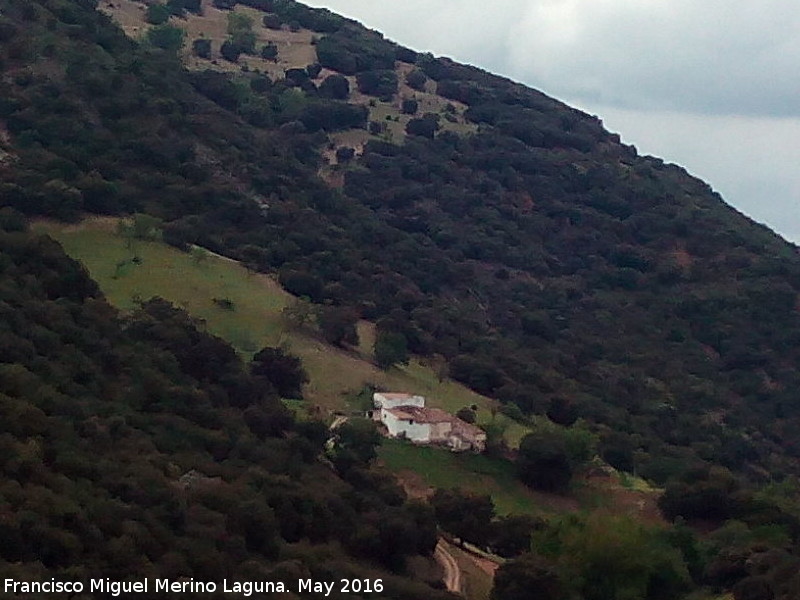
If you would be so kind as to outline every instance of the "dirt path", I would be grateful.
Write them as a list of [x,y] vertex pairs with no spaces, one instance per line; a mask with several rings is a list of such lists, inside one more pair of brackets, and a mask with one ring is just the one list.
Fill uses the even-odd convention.
[[329,430],[332,431],[336,429],[341,425],[347,421],[348,420],[347,416],[339,415],[335,417],[335,418],[331,425],[330,424]]
[[435,549],[434,556],[437,561],[442,567],[444,571],[444,575],[443,580],[448,591],[460,594],[462,589],[461,578],[461,571],[458,566],[456,560],[448,550],[444,541],[440,539]]

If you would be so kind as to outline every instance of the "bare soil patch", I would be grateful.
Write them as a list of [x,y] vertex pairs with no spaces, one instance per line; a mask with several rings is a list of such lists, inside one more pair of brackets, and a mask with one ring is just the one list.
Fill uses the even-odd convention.
[[[309,30],[291,31],[287,28],[275,30],[264,27],[262,21],[265,12],[238,4],[233,12],[249,15],[253,19],[257,50],[271,41],[278,47],[278,61],[265,60],[259,56],[242,55],[236,64],[221,58],[220,47],[228,37],[227,27],[229,11],[221,10],[214,7],[210,0],[204,0],[202,4],[203,13],[199,15],[189,12],[183,17],[172,17],[169,23],[187,32],[184,53],[187,68],[198,70],[208,69],[233,72],[246,68],[267,73],[274,77],[282,77],[288,68],[301,68],[316,62],[316,52],[312,42],[315,34]],[[145,21],[146,5],[134,0],[101,0],[99,8],[114,19],[130,38],[141,39],[151,26]],[[192,42],[199,38],[206,38],[212,41],[212,54],[210,60],[191,55]]]

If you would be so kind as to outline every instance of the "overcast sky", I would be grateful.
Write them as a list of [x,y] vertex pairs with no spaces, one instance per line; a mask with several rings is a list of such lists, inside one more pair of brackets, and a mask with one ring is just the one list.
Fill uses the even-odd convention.
[[674,162],[710,183],[730,204],[794,242],[800,241],[800,7],[795,0],[496,0],[306,0],[308,4],[325,7],[358,20],[413,49],[446,56],[505,75],[600,117],[608,128],[643,152]]

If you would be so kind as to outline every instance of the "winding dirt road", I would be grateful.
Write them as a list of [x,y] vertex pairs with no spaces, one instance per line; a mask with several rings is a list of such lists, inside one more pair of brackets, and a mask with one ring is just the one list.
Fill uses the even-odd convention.
[[434,556],[437,561],[442,567],[444,571],[444,575],[443,580],[448,591],[460,594],[462,590],[461,587],[461,571],[452,555],[447,548],[446,544],[440,538],[435,549]]

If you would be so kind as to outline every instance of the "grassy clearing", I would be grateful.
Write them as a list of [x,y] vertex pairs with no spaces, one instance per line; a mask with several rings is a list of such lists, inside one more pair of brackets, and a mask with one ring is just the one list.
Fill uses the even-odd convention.
[[[306,396],[310,402],[330,410],[347,408],[347,398],[367,385],[425,395],[431,405],[455,412],[463,406],[474,404],[478,406],[479,423],[491,419],[492,401],[452,381],[439,381],[432,370],[415,359],[409,366],[382,371],[370,363],[375,334],[373,323],[361,322],[358,327],[361,343],[357,350],[351,351],[331,347],[316,337],[288,332],[281,318],[281,310],[294,299],[268,276],[251,273],[234,261],[210,254],[200,261],[161,242],[138,241],[129,249],[124,239],[115,233],[117,220],[108,218],[94,218],[74,226],[42,221],[35,224],[35,230],[51,235],[62,244],[69,255],[83,263],[112,304],[124,311],[133,309],[138,301],[160,296],[183,308],[194,317],[204,320],[208,331],[225,339],[246,359],[266,345],[285,345],[302,359],[312,381],[306,388]],[[527,429],[499,415],[508,425],[507,437],[512,444],[517,443]],[[213,302],[214,298],[231,300],[233,310],[222,308]],[[134,254],[141,258],[140,264],[132,264],[130,260]]]
[[491,495],[499,514],[543,514],[542,499],[539,495],[525,487],[515,476],[513,465],[509,462],[470,453],[453,453],[443,449],[432,447],[420,447],[398,440],[386,439],[379,450],[379,457],[390,471],[397,473],[412,471],[420,476],[429,487],[436,488],[460,488],[470,492]]
[[[464,113],[469,106],[461,102],[448,99],[436,94],[436,83],[428,80],[425,91],[414,90],[405,83],[405,78],[415,67],[409,64],[398,63],[397,72],[399,83],[397,100],[395,104],[399,112],[402,100],[412,98],[419,103],[418,116],[428,112],[438,114],[443,117],[440,123],[442,130],[451,131],[460,135],[465,135],[477,132],[477,125],[466,120]],[[453,108],[452,116],[456,120],[452,122],[444,118],[448,111],[448,104]]]
[[149,26],[145,18],[146,6],[142,3],[131,0],[102,0],[98,6],[101,11],[112,17],[128,36],[135,39],[141,39]]
[[[273,77],[282,77],[286,69],[305,66],[316,62],[316,51],[312,43],[314,33],[308,30],[291,31],[287,29],[273,30],[264,27],[262,23],[264,12],[238,4],[233,11],[216,9],[210,0],[204,0],[202,16],[187,12],[183,18],[171,17],[169,23],[187,32],[184,56],[188,68],[199,70],[209,69],[221,71],[237,72],[246,64],[249,69],[268,73]],[[221,59],[220,46],[228,38],[227,23],[230,11],[251,16],[254,22],[253,30],[257,37],[257,49],[269,42],[275,43],[278,48],[278,58],[276,62],[263,59],[259,56],[242,56],[237,64]],[[151,26],[145,21],[146,5],[135,0],[101,0],[99,8],[113,18],[130,38],[142,39]],[[212,41],[212,56],[207,60],[191,55],[191,43],[197,38],[206,38]]]
[[[235,262],[211,255],[199,260],[159,242],[136,241],[130,250],[123,239],[115,233],[116,220],[111,219],[96,219],[74,226],[38,222],[36,229],[52,236],[62,244],[69,255],[83,263],[112,304],[123,310],[133,310],[138,299],[146,300],[154,296],[160,296],[183,308],[194,317],[205,321],[210,332],[227,340],[243,355],[251,355],[265,345],[279,343],[283,332],[279,313],[292,297],[267,276],[250,273]],[[214,298],[231,300],[233,310],[222,308],[213,302]],[[137,265],[129,263],[133,255],[140,257],[141,263]],[[116,265],[125,263],[124,267],[118,270]]]
[[[245,70],[267,73],[273,80],[283,77],[287,69],[304,67],[317,61],[314,39],[320,36],[309,30],[290,31],[285,25],[280,31],[264,27],[262,23],[264,12],[238,4],[232,11],[216,9],[210,0],[203,0],[202,15],[187,12],[183,17],[171,17],[169,23],[184,30],[187,36],[182,56],[189,70],[212,70],[235,73]],[[463,135],[476,132],[478,127],[464,118],[465,104],[437,96],[435,82],[429,81],[425,91],[414,90],[405,83],[405,77],[415,67],[404,63],[397,63],[398,92],[392,102],[383,102],[359,92],[355,76],[349,76],[351,91],[350,103],[368,105],[370,119],[383,123],[387,126],[386,140],[401,144],[405,138],[405,125],[415,116],[402,114],[400,109],[403,99],[414,98],[419,102],[418,116],[427,112],[439,114],[441,129]],[[257,49],[268,43],[274,43],[278,50],[277,60],[273,61],[250,55],[242,55],[236,63],[223,59],[220,52],[221,45],[228,37],[228,17],[231,12],[247,15],[252,19]],[[128,36],[141,41],[152,26],[146,22],[146,3],[140,0],[100,0],[99,8],[115,20]],[[360,152],[367,140],[376,138],[362,129],[331,136],[336,146],[346,145],[356,148]],[[194,56],[191,51],[192,42],[199,38],[209,39],[212,45],[211,56],[207,59]],[[332,151],[323,153],[330,164],[335,162]],[[317,82],[334,72],[324,68]],[[452,107],[452,114],[448,115],[448,107]]]
[[438,447],[421,447],[397,439],[385,439],[379,450],[379,458],[386,469],[398,476],[409,495],[416,498],[429,496],[436,488],[459,488],[471,493],[491,495],[498,514],[524,514],[549,518],[567,513],[590,512],[601,508],[611,514],[622,515],[656,526],[666,525],[657,507],[658,494],[654,492],[636,492],[622,488],[611,479],[576,476],[569,495],[549,494],[529,489],[516,477],[514,465],[509,461],[468,453],[456,454]]

